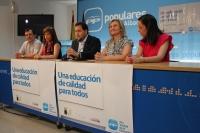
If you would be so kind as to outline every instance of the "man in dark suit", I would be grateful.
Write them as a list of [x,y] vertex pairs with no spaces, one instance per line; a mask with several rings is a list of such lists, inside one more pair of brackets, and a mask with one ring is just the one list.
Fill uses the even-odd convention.
[[96,52],[100,52],[101,47],[101,43],[99,39],[95,37],[88,35],[88,26],[83,22],[79,22],[75,24],[75,30],[76,38],[78,39],[73,40],[71,47],[66,52],[67,56],[70,57],[81,59],[94,59],[94,54],[95,56]]

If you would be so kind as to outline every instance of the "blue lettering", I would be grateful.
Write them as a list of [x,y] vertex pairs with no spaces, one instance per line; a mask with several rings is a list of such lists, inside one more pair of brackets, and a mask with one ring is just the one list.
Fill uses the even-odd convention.
[[75,73],[72,75],[70,75],[70,79],[73,80],[77,80],[91,82],[96,82],[101,83],[101,78],[99,77],[95,77],[95,75],[92,76],[90,73],[90,76],[84,76],[78,75]]
[[59,88],[59,95],[64,94],[66,94],[71,95],[71,91],[69,90],[67,90]]
[[58,72],[58,77],[60,78],[69,79],[68,74],[63,74],[62,72]]
[[69,87],[82,89],[86,89],[86,83],[85,82],[82,84],[81,85],[78,81],[76,82],[72,81],[70,82],[66,82],[66,86]]
[[25,81],[23,82],[22,80],[21,83],[22,86],[31,87],[31,84]]
[[58,83],[59,86],[65,86],[65,81],[62,81],[62,78]]
[[29,80],[29,76],[30,75],[26,76],[23,74],[18,75],[15,73],[11,76],[14,78],[22,79],[25,80]]
[[19,69],[19,68],[12,67],[12,71],[15,72],[27,74],[37,75],[37,71],[33,69],[29,70],[27,70],[23,68]]
[[13,81],[13,85],[18,84],[16,85],[20,85],[20,81],[14,80]]
[[72,90],[72,94],[73,96],[77,96],[85,98],[88,98],[88,93],[85,93],[80,90],[78,91]]

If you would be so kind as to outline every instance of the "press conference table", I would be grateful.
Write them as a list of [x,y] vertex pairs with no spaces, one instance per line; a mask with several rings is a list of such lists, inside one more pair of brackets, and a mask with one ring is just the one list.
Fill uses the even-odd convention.
[[[161,63],[141,63],[133,64],[133,68],[136,69],[154,70],[160,70],[177,71],[181,71],[196,72],[200,72],[200,63],[183,62],[163,62]],[[128,64],[124,61],[101,61],[97,62],[93,60],[88,60],[90,61],[80,61],[81,64],[81,62],[88,63],[101,63],[118,64],[125,64],[130,65]],[[6,61],[10,62],[12,60],[9,58],[0,58],[1,63],[2,61]],[[26,60],[38,60],[36,59],[23,59]],[[77,60],[76,62],[78,62]]]
[[[178,133],[187,132],[200,132],[200,125],[199,127],[200,116],[200,63],[194,63],[172,62],[164,62],[160,63],[143,63],[133,64],[133,92],[132,90],[133,98],[133,113],[134,133],[144,133],[148,132],[157,133],[165,133],[174,132]],[[10,72],[10,58],[0,58],[0,103],[8,104],[8,105],[30,111],[25,108],[17,106],[13,104],[12,91],[10,80],[10,75],[1,73],[1,70],[6,70]],[[79,63],[85,62],[90,63],[97,63],[120,64],[126,64],[126,61],[102,61],[96,62],[92,60],[87,61],[79,61]],[[90,130],[90,127],[81,127],[86,130]],[[54,119],[47,115],[44,115],[44,117]],[[39,115],[41,115],[36,112],[32,112]]]

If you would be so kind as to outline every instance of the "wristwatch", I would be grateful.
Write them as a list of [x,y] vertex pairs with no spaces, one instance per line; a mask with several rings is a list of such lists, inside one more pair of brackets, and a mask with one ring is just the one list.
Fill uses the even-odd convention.
[[82,53],[78,52],[78,58],[81,58],[81,54]]
[[24,58],[24,55],[22,53],[21,57]]

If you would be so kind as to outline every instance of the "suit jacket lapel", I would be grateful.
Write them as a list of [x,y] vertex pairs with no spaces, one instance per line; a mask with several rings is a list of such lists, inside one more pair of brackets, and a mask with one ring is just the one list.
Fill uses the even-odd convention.
[[74,49],[77,53],[78,51],[79,44],[77,40],[76,39],[76,43],[75,41],[76,45],[74,45]]
[[84,47],[83,52],[88,51],[89,44],[90,40],[90,36],[89,34],[84,45]]

